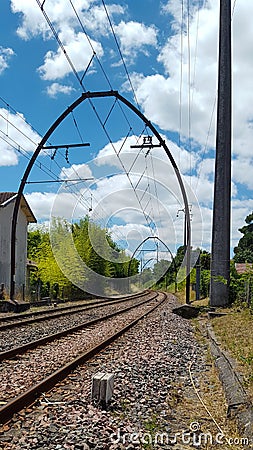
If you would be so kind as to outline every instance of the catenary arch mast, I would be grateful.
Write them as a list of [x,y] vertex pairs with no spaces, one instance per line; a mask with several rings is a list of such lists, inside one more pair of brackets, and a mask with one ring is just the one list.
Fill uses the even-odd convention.
[[15,276],[16,254],[16,230],[18,213],[21,199],[28,177],[38,156],[46,143],[52,134],[68,115],[86,99],[97,98],[114,97],[125,105],[130,109],[142,120],[155,136],[165,151],[171,163],[177,178],[182,195],[184,204],[186,231],[186,303],[190,303],[190,256],[191,236],[190,215],[188,201],[186,191],[179,170],[173,157],[166,143],[154,126],[133,104],[124,97],[118,93],[118,91],[110,90],[112,91],[86,92],[84,93],[77,99],[58,117],[45,134],[32,156],[27,166],[20,184],[14,206],[12,221],[11,236],[11,262],[10,285],[10,299],[15,302]]

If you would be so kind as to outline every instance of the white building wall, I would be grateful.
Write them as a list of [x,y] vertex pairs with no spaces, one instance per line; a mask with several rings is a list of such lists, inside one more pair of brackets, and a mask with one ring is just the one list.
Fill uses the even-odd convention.
[[18,299],[22,299],[25,291],[26,275],[27,253],[27,219],[25,214],[20,210],[18,215],[16,237],[16,268],[15,285],[15,289],[16,295],[14,296]]
[[[10,288],[10,273],[11,251],[11,233],[12,215],[14,206],[14,202],[11,202],[4,207],[0,207],[0,283],[4,283],[7,296],[9,296]],[[15,288],[16,295],[14,296],[18,299],[22,299],[23,287],[26,281],[26,272],[27,250],[27,218],[20,208],[17,221],[16,242],[16,265]]]
[[11,221],[12,215],[13,205],[10,204],[5,207],[0,207],[0,240],[1,244],[0,249],[0,283],[4,283],[6,291],[9,293],[10,277],[10,243]]

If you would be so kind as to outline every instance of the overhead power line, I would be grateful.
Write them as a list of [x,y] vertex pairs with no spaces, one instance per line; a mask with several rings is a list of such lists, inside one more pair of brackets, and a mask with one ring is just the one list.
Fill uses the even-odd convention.
[[[132,132],[132,127],[121,105],[118,101],[115,101],[104,120],[102,119],[95,106],[93,101],[89,98],[88,100],[108,140],[120,162],[121,166],[127,177],[131,186],[133,189],[138,203],[152,234],[152,228],[150,227],[150,223],[141,203],[135,187],[125,166],[120,156],[120,152],[117,152],[115,146],[107,128],[106,129],[106,124],[114,109],[116,104],[118,104],[123,115],[128,125],[129,129],[128,133]],[[87,68],[81,78],[72,60],[58,34],[54,26],[46,12],[44,6],[44,2],[37,0],[36,1],[42,12],[46,21],[54,36],[59,46],[67,60],[79,84],[85,93],[87,91],[83,81],[87,73]],[[92,59],[89,63],[89,68],[94,57],[96,59],[111,89],[112,89],[112,85],[100,61],[90,38],[85,29],[77,9],[74,7],[73,0],[68,0],[72,8],[80,26],[90,45],[93,53]],[[132,89],[135,100],[139,108],[138,103],[124,59],[116,35],[114,31],[112,22],[109,16],[104,0],[103,5],[112,31],[122,62]],[[77,122],[75,121],[76,125],[77,127]]]
[[108,21],[114,38],[119,54],[129,82],[136,104],[137,105],[139,110],[140,110],[140,108],[135,91],[130,77],[129,72],[126,65],[120,46],[114,30],[114,28],[106,6],[104,0],[102,0],[102,2]]

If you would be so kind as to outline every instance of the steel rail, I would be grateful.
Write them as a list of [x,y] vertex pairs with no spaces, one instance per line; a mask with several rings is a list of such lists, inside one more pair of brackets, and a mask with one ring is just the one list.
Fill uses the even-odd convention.
[[77,367],[82,364],[83,364],[96,355],[114,341],[125,333],[139,322],[143,318],[153,311],[164,302],[167,297],[166,293],[157,293],[157,297],[162,296],[162,299],[154,306],[124,327],[88,351],[83,353],[73,360],[54,372],[49,376],[32,387],[22,394],[10,401],[4,406],[0,408],[0,424],[4,424],[11,420],[13,415],[34,402],[41,394],[49,391],[59,382],[65,378]]
[[[35,313],[36,316],[41,315],[41,317],[35,317],[27,319],[20,318],[20,320],[0,325],[0,331],[34,323],[52,319],[64,316],[69,314],[73,314],[96,308],[100,306],[105,306],[119,303],[144,295],[147,291],[139,295],[135,294],[131,296],[127,296],[105,302],[101,301],[93,302],[86,304],[81,307],[80,306],[69,308],[71,307],[64,307],[57,311],[52,311],[47,314],[44,312],[37,312]],[[3,319],[5,321],[12,320],[7,317]],[[28,315],[32,317],[35,314],[31,313]]]
[[157,294],[150,298],[147,298],[139,303],[129,306],[120,310],[103,316],[95,319],[92,319],[83,323],[56,333],[46,336],[37,340],[32,341],[18,347],[15,347],[9,350],[4,351],[0,353],[0,362],[6,359],[8,359],[32,349],[33,349],[39,346],[60,338],[77,331],[100,322],[104,321],[124,312],[126,312],[136,307],[146,303],[153,300],[157,297]]

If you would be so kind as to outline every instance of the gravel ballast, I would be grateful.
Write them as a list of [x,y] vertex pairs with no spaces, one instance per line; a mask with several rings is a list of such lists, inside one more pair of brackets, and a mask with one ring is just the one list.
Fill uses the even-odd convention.
[[[116,311],[122,310],[128,306],[137,304],[145,300],[140,298],[141,299],[130,299],[120,303],[115,302],[114,304],[101,306],[97,308],[95,307],[89,310],[85,310],[81,312],[71,314],[56,318],[53,317],[42,322],[25,325],[25,324],[21,327],[13,328],[0,331],[0,351],[7,351],[14,347],[23,345],[46,336],[77,326],[87,321],[102,317],[107,314],[110,314]],[[154,294],[147,294],[146,298],[151,298]]]
[[[84,450],[93,449],[97,450],[136,449],[182,449],[193,448],[192,441],[203,426],[215,439],[218,431],[197,398],[190,376],[189,367],[197,390],[204,382],[209,390],[213,388],[208,378],[207,350],[206,345],[196,340],[194,329],[191,322],[172,313],[172,309],[178,305],[173,296],[168,296],[168,300],[129,331],[88,363],[77,369],[65,380],[31,406],[15,416],[13,420],[2,428],[0,436],[0,450],[22,450],[27,449],[48,450]],[[91,400],[91,384],[92,376],[101,371],[115,373],[113,399],[106,409]],[[191,404],[190,410],[180,408],[186,398]],[[214,448],[232,448],[225,445],[215,445]],[[203,424],[195,418],[203,417]],[[212,448],[202,446],[197,448]]]

